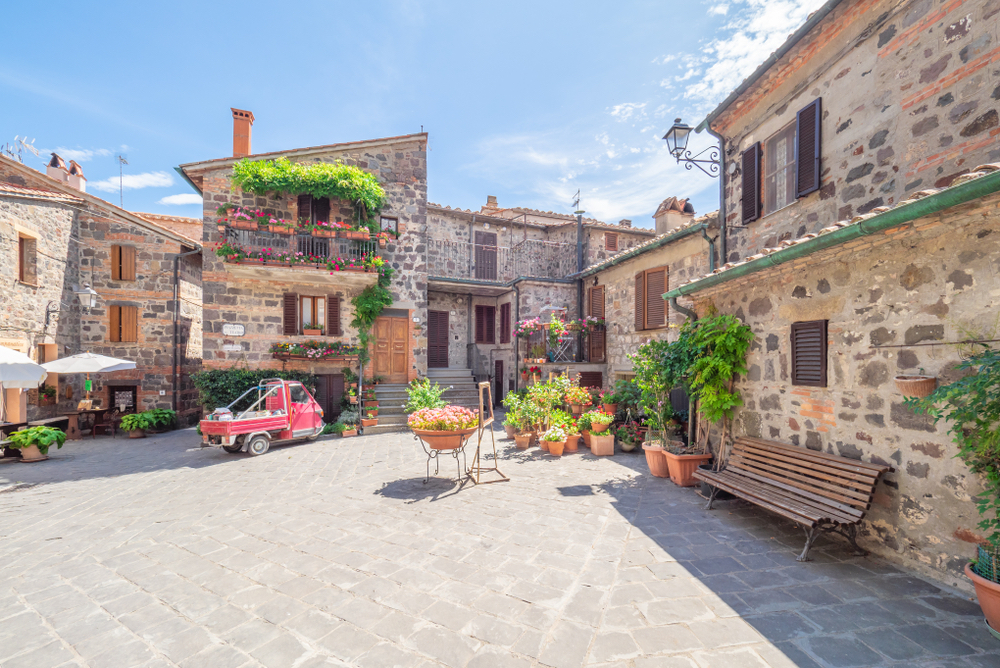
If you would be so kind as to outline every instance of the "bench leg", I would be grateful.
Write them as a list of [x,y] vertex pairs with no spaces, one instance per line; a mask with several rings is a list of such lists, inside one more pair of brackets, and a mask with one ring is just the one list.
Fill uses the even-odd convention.
[[707,503],[704,508],[706,510],[713,510],[712,506],[715,498],[718,493],[719,488],[713,486],[709,499]]
[[797,557],[797,561],[801,562],[810,561],[808,554],[815,540],[818,536],[817,528],[813,527],[807,528],[803,526],[803,529],[806,534],[806,542],[803,550],[799,557]]
[[846,535],[855,551],[854,556],[867,556],[868,552],[859,546],[856,540],[857,536],[857,525],[851,524],[846,526]]

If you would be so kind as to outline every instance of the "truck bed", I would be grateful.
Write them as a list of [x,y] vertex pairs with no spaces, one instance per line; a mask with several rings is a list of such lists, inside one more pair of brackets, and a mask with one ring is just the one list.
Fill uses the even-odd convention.
[[278,415],[274,416],[246,418],[239,420],[204,420],[200,421],[201,430],[204,435],[221,436],[231,436],[263,431],[269,432],[287,430],[289,426],[288,415]]

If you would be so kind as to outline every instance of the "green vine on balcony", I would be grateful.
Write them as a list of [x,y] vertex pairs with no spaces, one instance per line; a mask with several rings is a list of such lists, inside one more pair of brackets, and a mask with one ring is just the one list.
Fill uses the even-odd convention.
[[370,348],[371,330],[376,320],[385,308],[393,303],[392,295],[388,289],[394,270],[384,262],[378,266],[379,277],[376,283],[368,286],[351,300],[355,310],[351,326],[358,330],[359,340],[359,362],[366,365],[370,360]]
[[349,201],[353,204],[359,225],[378,233],[378,214],[386,204],[386,193],[374,175],[357,167],[340,163],[318,163],[307,165],[290,162],[287,158],[282,157],[275,160],[252,160],[245,158],[234,164],[231,180],[234,186],[252,194],[283,193],[295,195],[309,194],[315,197],[336,198]]

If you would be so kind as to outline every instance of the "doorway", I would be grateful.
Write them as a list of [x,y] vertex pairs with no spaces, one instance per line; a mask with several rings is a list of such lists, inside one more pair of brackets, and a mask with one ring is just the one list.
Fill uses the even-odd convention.
[[375,350],[373,357],[375,374],[384,377],[388,383],[407,383],[407,352],[408,318],[398,317],[380,317],[376,320],[374,328]]
[[475,279],[497,281],[497,234],[488,232],[484,232],[476,231],[475,236]]
[[432,311],[428,310],[428,368],[448,368],[449,324],[449,313],[445,311]]
[[324,412],[323,421],[331,425],[341,413],[341,403],[344,391],[344,377],[340,374],[322,374],[317,376],[317,384],[315,398]]
[[494,407],[500,406],[504,396],[504,365],[503,360],[495,360],[493,397]]
[[135,413],[137,402],[137,387],[133,385],[131,386],[108,386],[109,408],[114,410],[118,410],[123,413]]

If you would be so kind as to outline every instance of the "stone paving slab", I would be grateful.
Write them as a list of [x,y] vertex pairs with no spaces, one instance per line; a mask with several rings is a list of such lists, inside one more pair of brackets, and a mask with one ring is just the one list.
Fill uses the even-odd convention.
[[584,450],[558,459],[500,441],[501,467],[512,481],[490,485],[454,484],[451,458],[442,462],[441,475],[423,485],[424,454],[408,433],[326,440],[279,448],[257,458],[198,447],[198,437],[190,429],[139,441],[107,438],[69,443],[46,463],[30,465],[0,460],[0,660],[1,668],[62,666],[299,667],[337,666],[474,667],[808,667],[897,666],[937,668],[1000,666],[1000,643],[989,636],[975,601],[877,559],[853,557],[843,544],[821,539],[807,565],[794,561],[803,540],[799,528],[739,501],[722,502],[708,512],[695,492],[649,476],[641,453],[597,459]]

